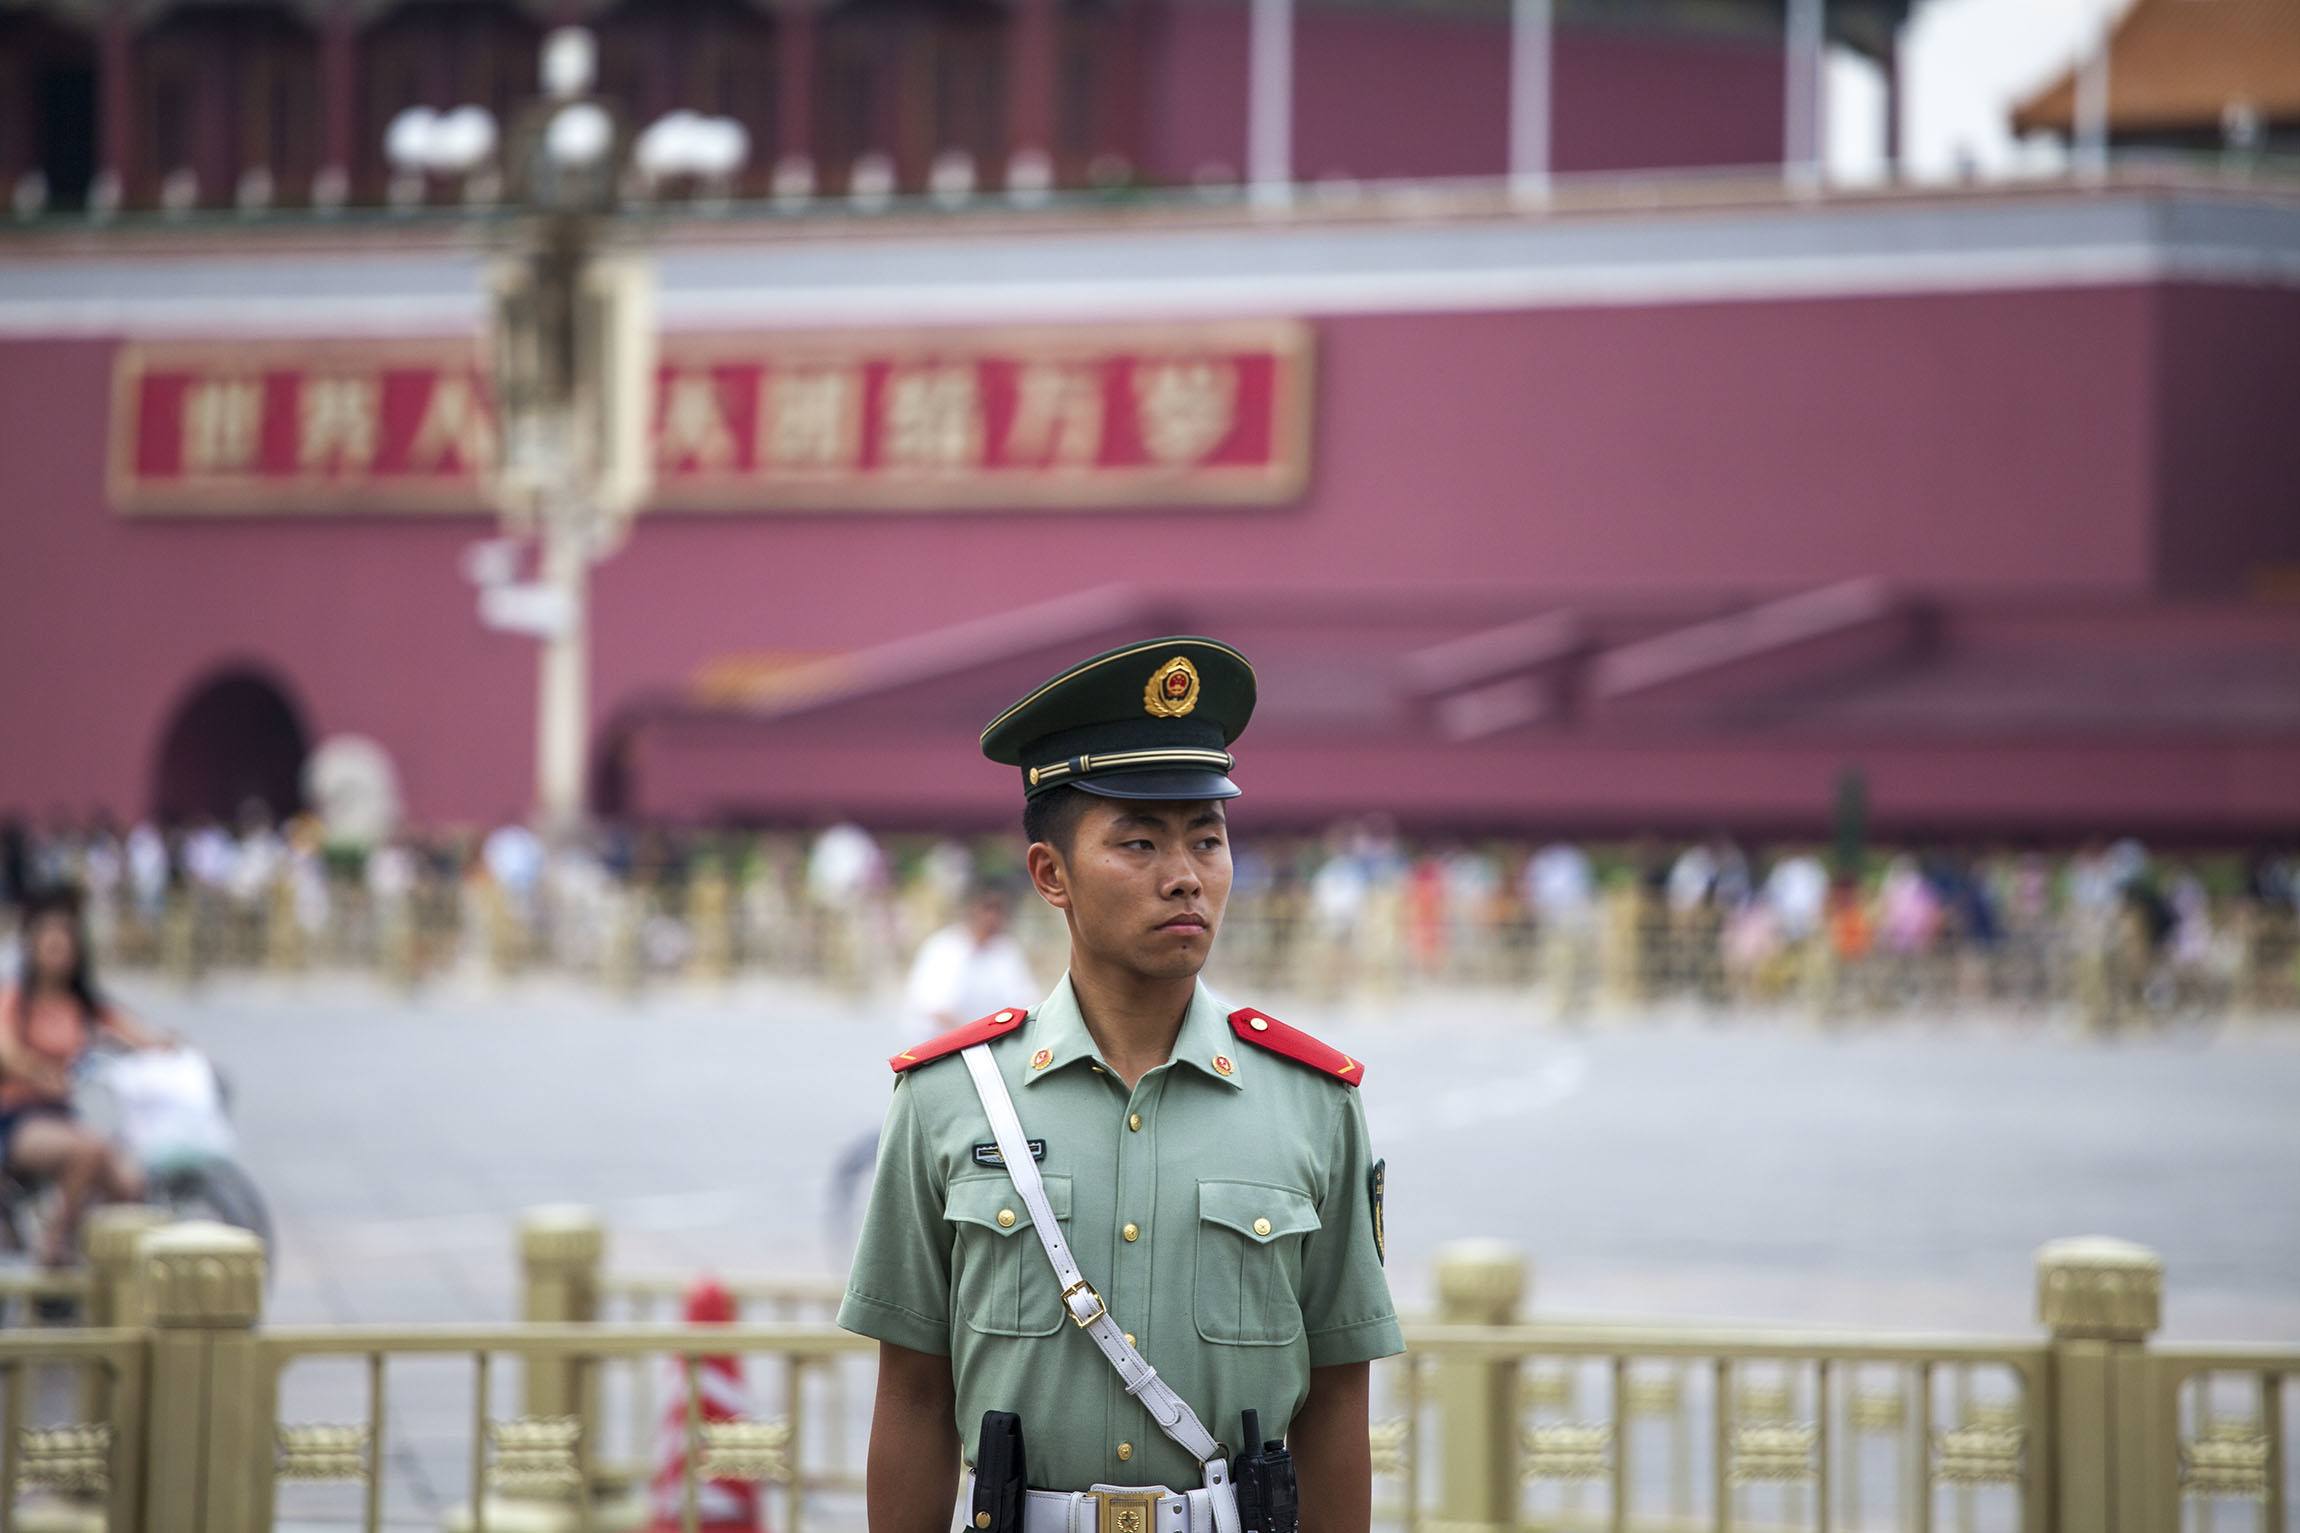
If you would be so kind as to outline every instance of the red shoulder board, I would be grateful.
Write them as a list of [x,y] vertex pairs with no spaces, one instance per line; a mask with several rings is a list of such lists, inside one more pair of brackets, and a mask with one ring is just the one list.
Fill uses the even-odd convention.
[[1321,1072],[1354,1088],[1362,1083],[1364,1068],[1360,1062],[1309,1035],[1249,1007],[1232,1012],[1228,1019],[1240,1039]]
[[889,1060],[890,1067],[898,1074],[920,1065],[949,1055],[976,1044],[986,1042],[1012,1031],[1027,1019],[1028,1008],[1017,1007],[1004,1009],[906,1049]]

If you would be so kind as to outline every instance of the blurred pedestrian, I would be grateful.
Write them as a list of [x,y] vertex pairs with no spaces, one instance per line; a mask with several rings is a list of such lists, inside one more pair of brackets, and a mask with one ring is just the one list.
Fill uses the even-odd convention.
[[1011,931],[1015,895],[1006,885],[992,883],[976,886],[966,898],[960,919],[930,935],[921,945],[910,966],[902,1009],[903,1043],[922,1041],[1040,990],[1021,945]]
[[92,1201],[133,1201],[143,1196],[141,1170],[77,1118],[72,1105],[73,1069],[99,1039],[136,1049],[163,1048],[167,1041],[107,1002],[97,987],[78,897],[68,891],[37,894],[25,907],[19,981],[0,993],[0,1161],[10,1175],[27,1184],[54,1183],[58,1196],[37,1253],[43,1266],[65,1266],[73,1258],[81,1215]]
[[1526,862],[1521,895],[1535,924],[1539,972],[1548,986],[1552,1013],[1559,1020],[1576,1016],[1585,1008],[1596,973],[1598,915],[1596,878],[1588,855],[1577,845],[1560,841],[1544,847]]
[[[960,919],[928,936],[912,960],[901,1010],[901,1043],[907,1048],[1040,991],[1021,945],[1011,930],[1016,893],[1004,883],[977,884],[966,897]],[[875,1128],[852,1143],[833,1169],[830,1212],[837,1246],[843,1246],[851,1233],[858,1192],[875,1164],[880,1135]]]

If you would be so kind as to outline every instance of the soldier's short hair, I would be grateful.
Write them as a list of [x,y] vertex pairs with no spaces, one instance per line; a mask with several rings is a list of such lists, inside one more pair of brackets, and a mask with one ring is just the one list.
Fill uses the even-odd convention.
[[1079,823],[1093,797],[1080,789],[1066,786],[1053,789],[1026,800],[1022,829],[1031,843],[1046,842],[1067,858],[1071,853]]

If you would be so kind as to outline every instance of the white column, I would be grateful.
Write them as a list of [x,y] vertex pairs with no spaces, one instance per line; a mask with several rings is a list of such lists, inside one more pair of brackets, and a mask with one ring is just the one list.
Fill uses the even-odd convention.
[[1824,0],[1790,0],[1786,16],[1785,59],[1784,175],[1792,189],[1814,191],[1821,184],[1822,154],[1821,86],[1825,37]]
[[1509,110],[1509,176],[1512,195],[1524,201],[1547,202],[1550,190],[1552,142],[1552,0],[1512,0],[1511,75]]
[[1263,206],[1283,206],[1291,201],[1293,176],[1291,141],[1293,0],[1251,0],[1249,74],[1248,177],[1253,201]]
[[2110,43],[2114,27],[2114,7],[2096,5],[2099,15],[2096,23],[2088,21],[2087,26],[2098,29],[2078,68],[2075,81],[2073,149],[2074,168],[2082,179],[2097,182],[2107,179],[2109,156]]
[[547,517],[541,549],[540,581],[557,595],[557,624],[544,635],[540,645],[536,806],[541,824],[556,833],[577,825],[584,815],[587,726],[587,587],[590,559],[573,517]]

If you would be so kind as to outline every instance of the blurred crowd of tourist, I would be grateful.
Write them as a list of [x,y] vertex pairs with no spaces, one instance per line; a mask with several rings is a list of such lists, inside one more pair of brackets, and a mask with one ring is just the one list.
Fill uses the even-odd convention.
[[[2283,848],[2168,855],[2127,840],[2060,849],[1744,847],[1724,835],[1693,843],[1544,844],[1500,838],[1419,842],[1370,817],[1311,836],[1242,837],[1218,971],[1236,984],[1329,997],[1446,984],[1518,989],[1561,1016],[1674,996],[1714,1006],[1796,1004],[1844,1014],[1981,1002],[2080,1007],[2099,1019],[2300,1006],[2300,852]],[[331,843],[315,818],[279,821],[252,803],[233,824],[0,823],[0,908],[57,884],[82,890],[93,940],[108,961],[193,975],[218,967],[371,967],[411,984],[452,971],[560,970],[631,985],[656,977],[756,972],[815,978],[858,990],[895,987],[921,943],[959,918],[972,890],[1017,868],[1015,838],[875,833],[848,822],[808,831],[703,831],[609,825],[553,841],[516,822],[483,831],[396,836],[372,847]],[[1063,938],[1053,914],[1027,898],[1015,903],[1015,934],[1046,980],[1059,964]]]

